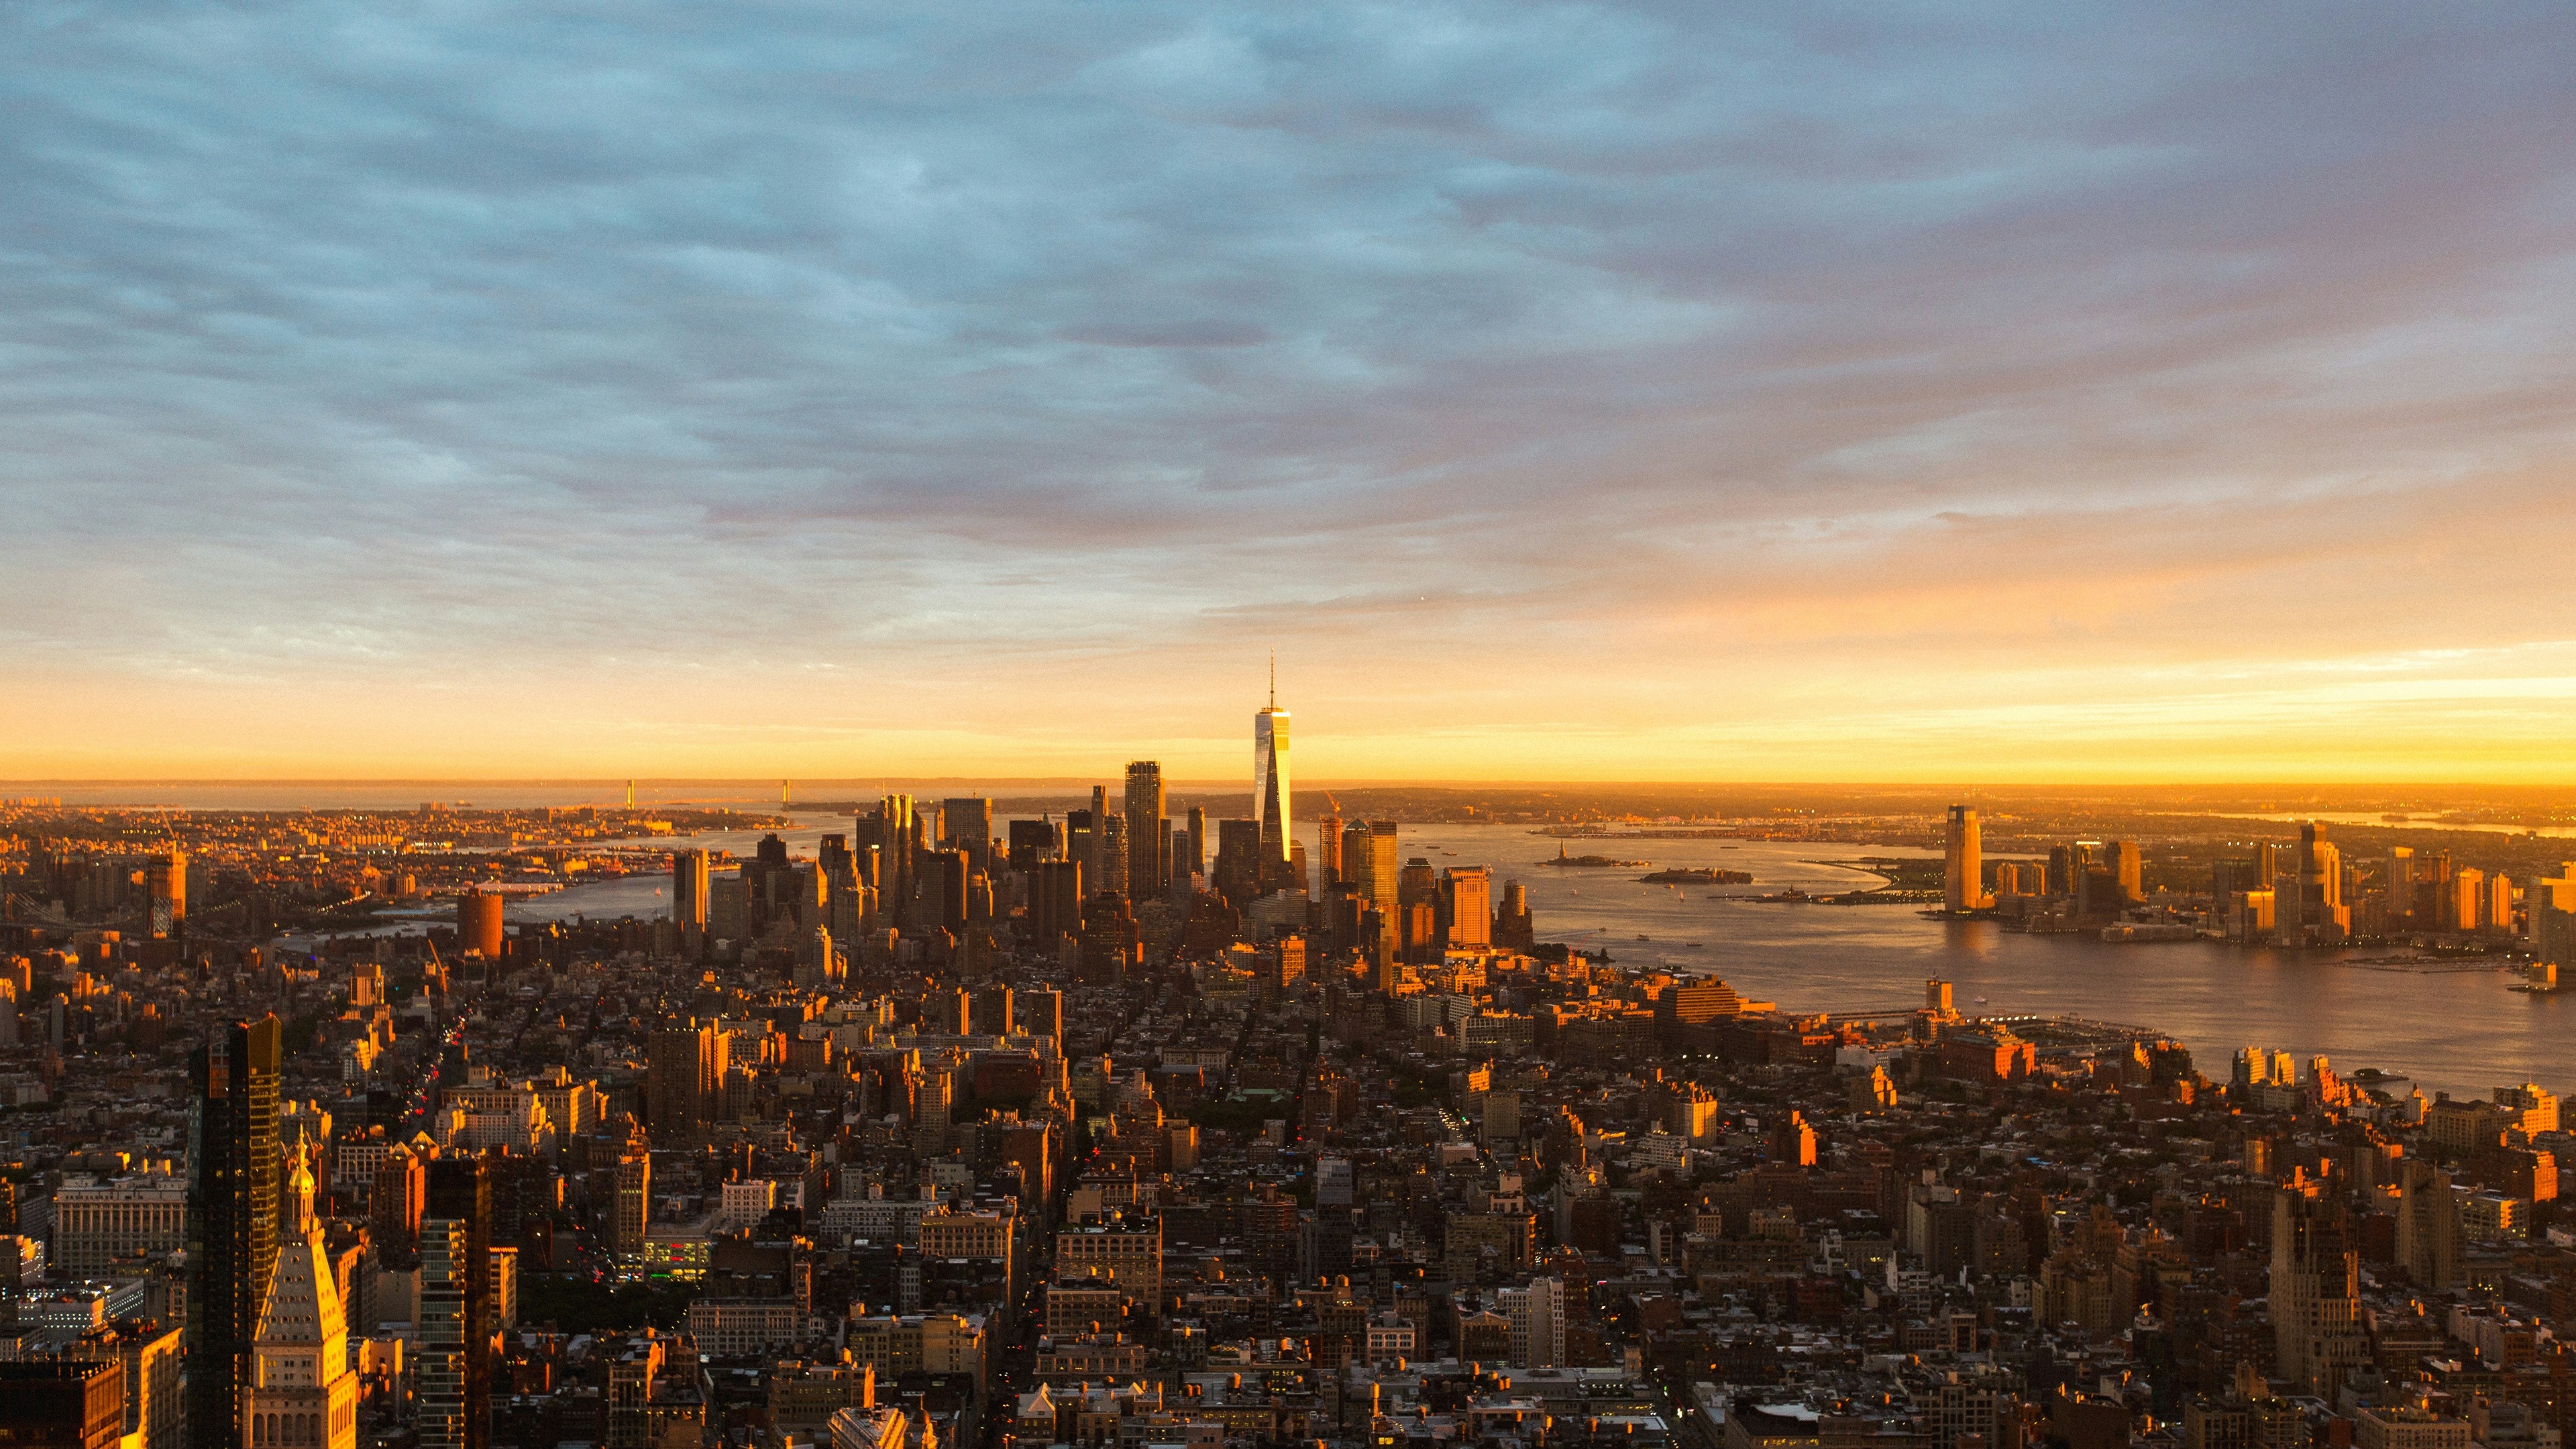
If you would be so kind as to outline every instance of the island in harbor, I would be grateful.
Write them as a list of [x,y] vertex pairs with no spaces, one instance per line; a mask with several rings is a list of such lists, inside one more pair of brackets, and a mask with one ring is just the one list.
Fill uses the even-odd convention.
[[1651,861],[1623,859],[1598,855],[1568,856],[1561,851],[1558,857],[1537,861],[1542,866],[1574,868],[1639,868],[1651,865]]
[[1750,872],[1727,868],[1702,867],[1698,868],[1669,868],[1652,872],[1640,878],[1644,883],[1690,884],[1750,884],[1755,879]]

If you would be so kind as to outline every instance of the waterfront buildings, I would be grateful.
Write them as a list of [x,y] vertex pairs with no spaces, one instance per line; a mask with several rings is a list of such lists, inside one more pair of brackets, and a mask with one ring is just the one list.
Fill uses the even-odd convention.
[[[2351,1442],[2365,1412],[2500,1449],[2539,1449],[2570,1400],[2568,1139],[2551,1077],[2450,1097],[2265,1046],[2228,1068],[2146,1026],[2005,1012],[2014,987],[1908,979],[1871,995],[1761,1002],[1625,936],[1582,938],[1502,877],[1536,849],[1475,859],[1386,820],[1345,820],[1308,893],[1280,885],[1257,811],[1229,788],[1214,873],[1190,870],[1159,772],[1061,834],[1054,809],[978,859],[978,805],[948,801],[934,841],[902,797],[878,799],[802,858],[784,829],[710,884],[708,940],[686,943],[680,919],[576,918],[510,929],[497,956],[462,966],[453,934],[224,937],[243,905],[223,873],[194,900],[189,960],[147,943],[138,892],[119,939],[22,904],[0,917],[0,981],[30,1003],[30,1041],[0,1050],[13,1171],[0,1179],[0,1239],[18,1254],[21,1350],[87,1352],[171,1391],[166,1314],[212,1305],[251,1252],[190,1222],[183,1270],[150,1186],[158,1162],[189,1161],[189,1191],[229,1223],[227,1161],[287,1168],[271,1270],[253,1275],[252,1373],[228,1411],[240,1449],[343,1448],[343,1392],[367,1443],[657,1448],[845,1430],[893,1445],[1677,1449],[1743,1429],[1788,1446],[2308,1449]],[[2166,929],[2283,874],[2241,839],[2191,856],[2167,839],[2033,839],[1999,810],[1981,820],[2004,924],[2055,930],[2086,900],[2122,931]],[[1907,818],[1900,908],[1872,912],[1873,929],[1984,936],[2005,926],[1917,920],[1953,893],[1938,806]],[[2527,879],[2512,863],[2423,854],[2402,878],[2430,932],[2468,869]],[[2380,915],[2381,851],[2343,855],[2336,890],[2362,932]],[[2065,942],[2105,970],[2156,973],[2156,947]],[[1083,889],[1093,844],[1113,844],[1136,893]],[[1705,908],[1717,919],[1826,912],[1787,900]],[[232,1046],[240,1022],[272,1012],[273,1056]],[[328,1361],[332,1304],[349,1319],[345,1373]],[[233,1097],[268,1072],[269,1125]],[[152,1449],[175,1418],[127,1404]],[[2501,972],[2460,973],[2461,989],[2507,990]]]

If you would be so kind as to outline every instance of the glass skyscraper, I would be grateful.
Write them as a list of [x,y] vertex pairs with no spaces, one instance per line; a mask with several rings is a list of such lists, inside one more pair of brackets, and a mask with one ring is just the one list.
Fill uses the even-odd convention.
[[1261,846],[1265,862],[1284,865],[1291,857],[1290,712],[1277,708],[1274,663],[1269,704],[1254,716],[1254,802],[1261,829]]
[[258,1021],[232,1024],[192,1055],[187,1317],[187,1436],[191,1449],[243,1449],[241,1406],[251,1378],[259,1314],[278,1255],[281,1160],[278,1120],[282,1037],[280,1023],[272,1014]]

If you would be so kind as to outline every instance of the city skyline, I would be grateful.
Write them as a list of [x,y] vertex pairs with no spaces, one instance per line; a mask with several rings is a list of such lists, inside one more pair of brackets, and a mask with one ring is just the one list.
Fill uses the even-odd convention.
[[1068,774],[1147,754],[1180,778],[1230,776],[1264,650],[1278,648],[1314,778],[1970,780],[2007,758],[2024,780],[2576,780],[2576,604],[2553,581],[2570,544],[2567,229],[2570,16],[2543,8],[1748,16],[1583,6],[926,14],[656,11],[622,27],[500,13],[130,12],[73,23],[40,6],[0,18],[24,54],[0,161],[14,200],[0,285],[0,488],[19,547],[0,593],[0,776]]
[[2576,680],[2576,150],[2576,7],[1679,5],[1633,0],[809,4],[61,4],[1,7],[0,428],[0,1449],[2568,1449],[2576,1420]]

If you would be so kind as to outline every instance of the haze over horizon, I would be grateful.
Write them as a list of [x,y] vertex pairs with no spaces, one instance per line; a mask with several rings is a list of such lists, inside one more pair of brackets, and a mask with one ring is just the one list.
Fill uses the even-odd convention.
[[1303,780],[2576,783],[2576,597],[2562,583],[2575,538],[2575,14],[2563,9],[2005,7],[1979,16],[1828,7],[1758,18],[1648,5],[806,7],[282,5],[9,8],[0,133],[0,495],[14,546],[0,585],[0,778],[1097,777],[1146,756],[1178,781],[1242,778],[1272,648]]

